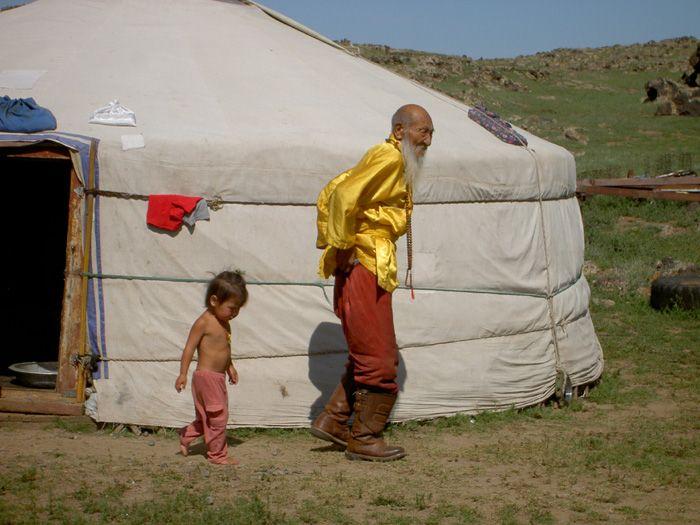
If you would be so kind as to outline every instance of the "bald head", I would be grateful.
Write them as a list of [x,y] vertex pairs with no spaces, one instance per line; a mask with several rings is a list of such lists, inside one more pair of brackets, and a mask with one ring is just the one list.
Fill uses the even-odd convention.
[[430,117],[427,111],[421,106],[414,104],[409,104],[402,106],[396,111],[392,117],[392,130],[398,124],[402,124],[405,126],[411,125],[416,119]]
[[425,153],[431,144],[434,130],[432,120],[428,112],[421,106],[414,104],[408,104],[399,108],[392,117],[392,132],[399,141],[407,140],[414,149],[417,156],[422,157]]

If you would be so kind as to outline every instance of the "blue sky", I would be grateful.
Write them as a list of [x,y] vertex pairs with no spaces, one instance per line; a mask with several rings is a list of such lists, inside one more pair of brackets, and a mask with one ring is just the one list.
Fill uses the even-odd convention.
[[[335,40],[346,38],[359,43],[373,43],[449,54],[468,55],[474,58],[510,57],[563,47],[596,47],[615,44],[628,44],[681,36],[699,36],[700,0],[480,0],[260,0],[264,4]],[[0,7],[24,2],[28,0],[0,0]]]
[[391,0],[380,1],[358,0],[260,0],[264,4],[335,40],[346,38],[358,43],[373,43],[450,54],[464,54],[476,58],[512,57],[562,47],[596,47],[615,44],[627,44],[683,36],[699,36],[700,0],[532,0],[526,1],[504,0]]

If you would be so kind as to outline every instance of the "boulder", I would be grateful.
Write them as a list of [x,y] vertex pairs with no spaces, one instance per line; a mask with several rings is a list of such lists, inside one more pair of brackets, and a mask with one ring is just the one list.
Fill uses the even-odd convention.
[[578,142],[585,145],[588,144],[588,137],[583,133],[581,129],[573,127],[569,127],[564,130],[564,137],[570,140]]
[[657,78],[646,83],[645,86],[647,97],[643,102],[659,102],[655,115],[664,115],[700,116],[700,88],[681,85],[671,80],[663,78]]
[[700,43],[699,43],[694,53],[689,58],[690,69],[683,73],[681,78],[686,85],[690,87],[699,87],[698,82],[698,75],[700,72]]

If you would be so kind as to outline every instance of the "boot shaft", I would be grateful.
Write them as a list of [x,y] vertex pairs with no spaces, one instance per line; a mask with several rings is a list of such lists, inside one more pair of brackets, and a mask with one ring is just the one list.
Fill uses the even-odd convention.
[[348,421],[353,411],[352,394],[354,389],[354,383],[353,378],[346,373],[341,379],[340,383],[333,392],[324,409],[313,422],[310,429],[312,434],[321,439],[335,443],[343,447],[346,447],[350,432],[348,425]]
[[354,432],[356,425],[358,434],[366,434],[366,433],[378,435],[383,431],[396,401],[397,395],[380,392],[372,392],[366,389],[360,389],[355,394],[355,423],[352,428]]

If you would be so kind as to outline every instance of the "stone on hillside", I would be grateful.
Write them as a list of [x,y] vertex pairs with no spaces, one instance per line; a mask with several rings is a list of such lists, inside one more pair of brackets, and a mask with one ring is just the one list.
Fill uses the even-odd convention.
[[679,84],[671,80],[663,78],[657,78],[646,83],[645,88],[648,97],[643,102],[659,102],[655,115],[664,115],[700,116],[700,88],[693,88]]
[[535,69],[528,69],[525,73],[525,75],[531,79],[536,80],[544,79],[549,77],[549,73],[547,71],[543,71]]
[[390,65],[405,64],[409,62],[408,57],[403,56],[399,54],[389,54],[384,56],[380,55],[371,57],[370,60],[376,63],[384,65]]
[[661,275],[666,276],[679,275],[691,273],[697,273],[700,269],[696,264],[676,260],[667,256],[655,262],[655,276],[659,276]]
[[588,277],[598,274],[601,270],[593,261],[589,260],[585,260],[582,269],[583,274]]
[[[429,84],[442,81],[451,76],[461,75],[465,62],[462,58],[458,57],[442,55],[434,55],[414,53],[412,57],[403,53],[401,61],[404,65],[412,67],[407,71],[409,77],[421,82],[425,82]],[[378,62],[383,59],[379,57],[373,57],[372,60]],[[388,59],[384,59],[385,64]],[[396,63],[395,57],[393,62]]]
[[578,142],[585,145],[588,144],[588,137],[583,133],[581,129],[574,127],[569,127],[564,130],[564,137],[570,140]]
[[690,69],[682,74],[682,79],[685,84],[690,87],[699,87],[698,80],[698,74],[700,74],[700,43],[699,43],[694,53],[689,58]]
[[528,91],[527,87],[506,77],[497,69],[487,67],[485,68],[480,67],[475,69],[472,73],[470,77],[460,80],[460,83],[476,88],[485,87],[492,89],[504,88],[510,91]]

